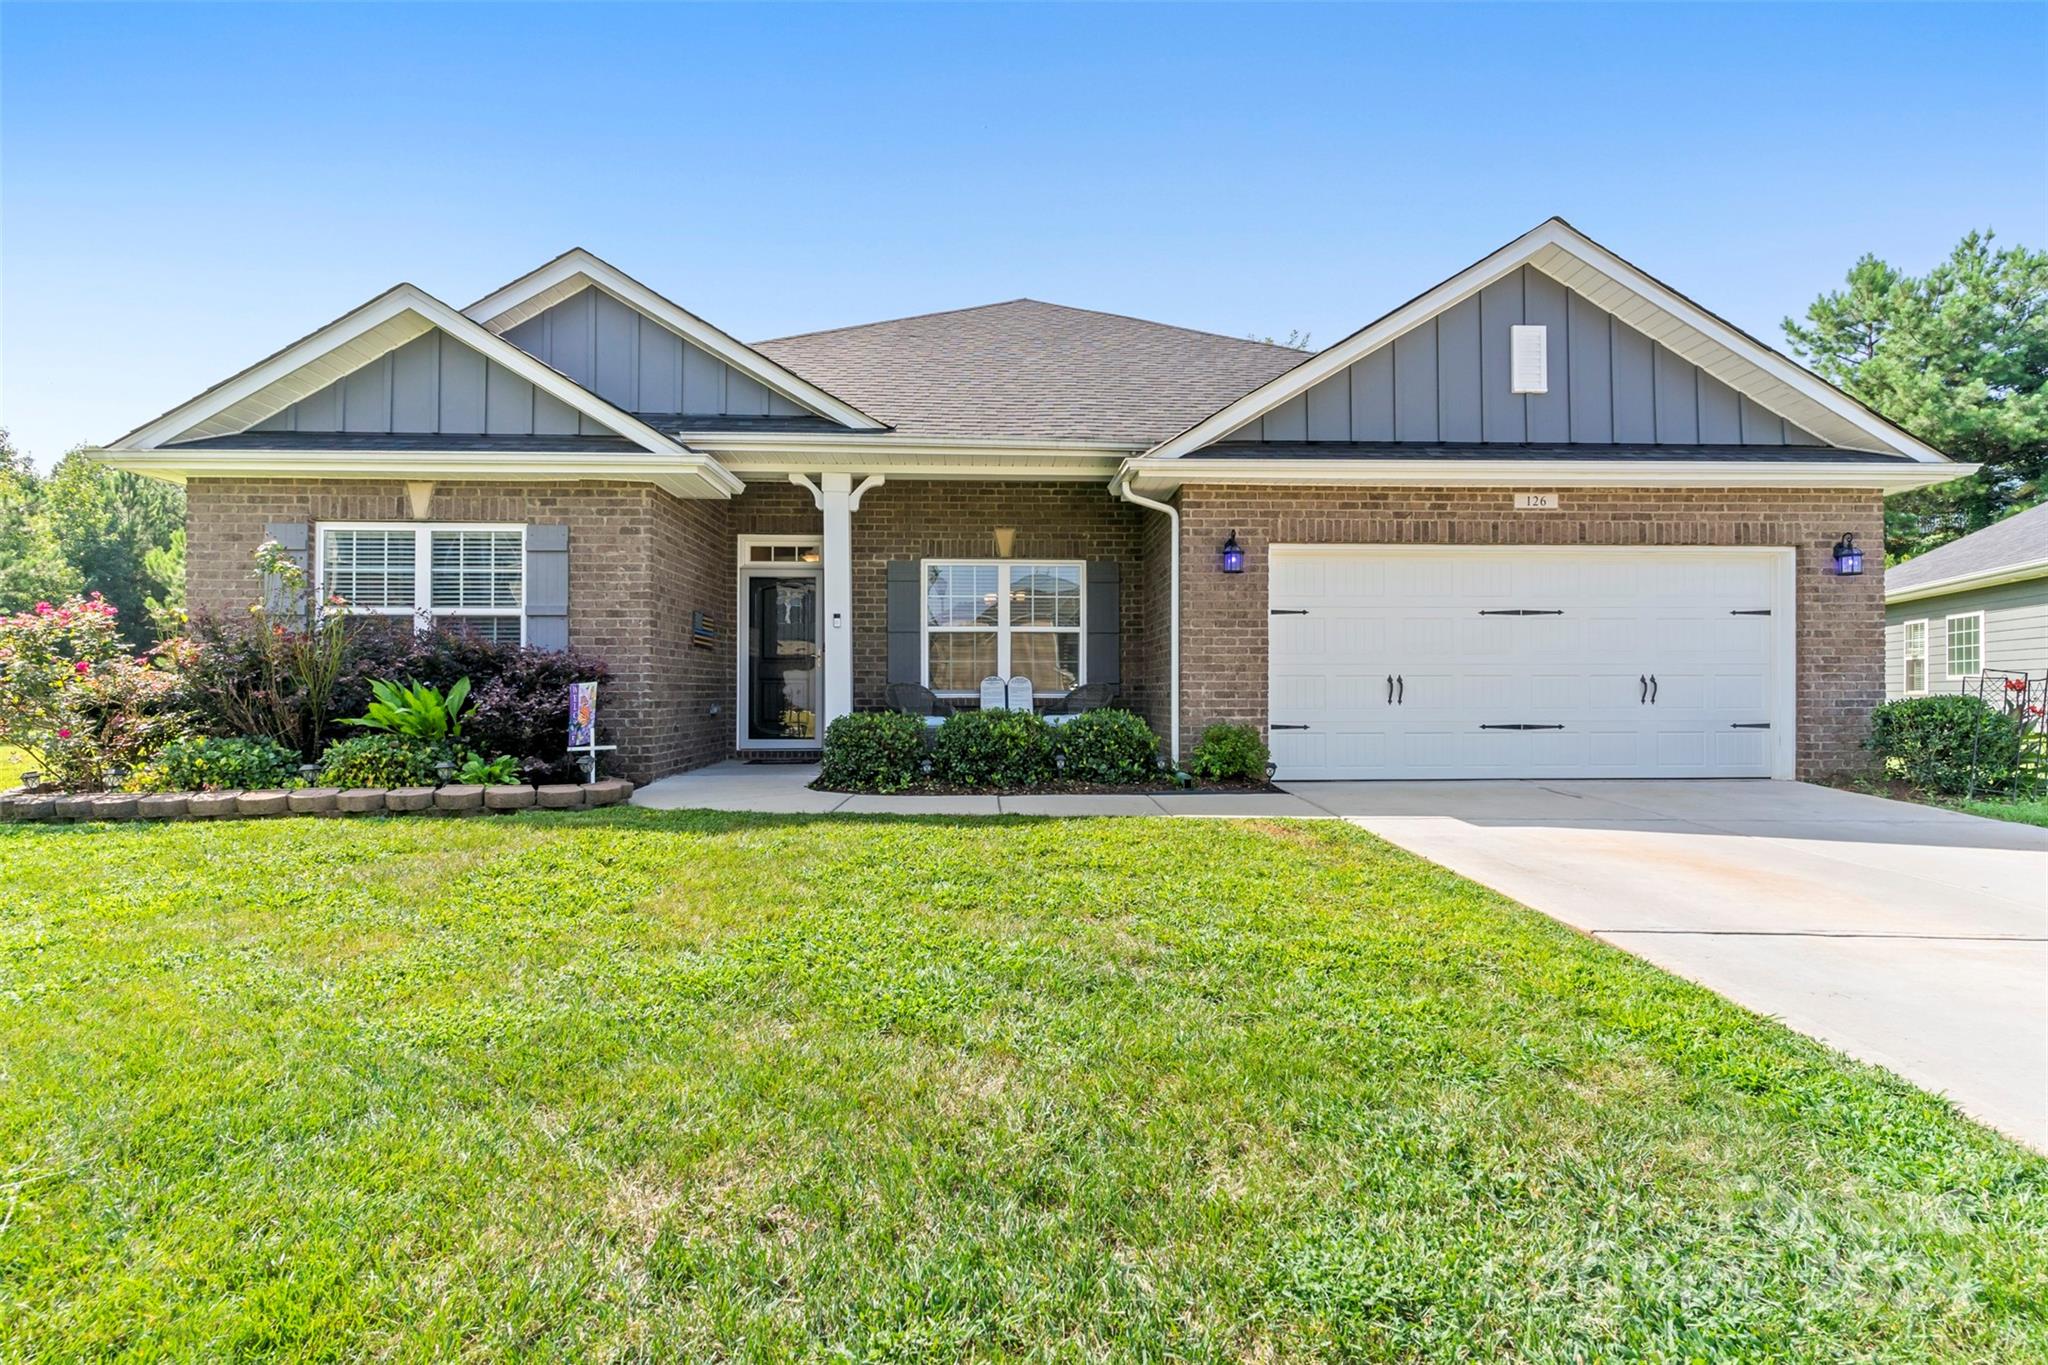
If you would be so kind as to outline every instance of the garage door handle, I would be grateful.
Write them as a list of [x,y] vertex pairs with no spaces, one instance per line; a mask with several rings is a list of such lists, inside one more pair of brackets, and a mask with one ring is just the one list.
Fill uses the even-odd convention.
[[1536,731],[1556,730],[1561,731],[1566,727],[1561,724],[1544,724],[1510,723],[1508,724],[1483,724],[1478,727],[1483,730]]
[[1650,675],[1649,680],[1650,691],[1649,694],[1649,700],[1652,705],[1656,704],[1657,700],[1658,683],[1655,675]]
[[1311,728],[1306,724],[1271,724],[1268,729],[1272,730],[1305,731]]
[[1396,675],[1396,700],[1397,704],[1405,704],[1405,678],[1401,675]]
[[1648,696],[1648,681],[1646,675],[1639,675],[1639,705],[1646,704]]

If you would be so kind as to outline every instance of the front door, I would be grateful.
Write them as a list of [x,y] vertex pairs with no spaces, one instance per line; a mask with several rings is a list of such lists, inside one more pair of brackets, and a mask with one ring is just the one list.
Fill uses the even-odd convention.
[[821,685],[818,622],[819,579],[817,573],[775,574],[757,572],[744,575],[747,645],[744,659],[742,741],[744,747],[802,747],[817,743],[817,713]]

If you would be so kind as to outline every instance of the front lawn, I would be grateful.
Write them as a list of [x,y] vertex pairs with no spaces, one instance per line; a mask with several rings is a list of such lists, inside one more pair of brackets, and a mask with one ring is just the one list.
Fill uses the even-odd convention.
[[1956,808],[1977,815],[2039,826],[2048,827],[2048,798],[1995,798],[1976,800],[1957,800],[1954,804]]
[[0,829],[0,1359],[426,1357],[1036,1359],[2040,1359],[2048,1354],[2048,1165],[1917,1092],[1341,824],[800,818],[616,813],[567,817]]

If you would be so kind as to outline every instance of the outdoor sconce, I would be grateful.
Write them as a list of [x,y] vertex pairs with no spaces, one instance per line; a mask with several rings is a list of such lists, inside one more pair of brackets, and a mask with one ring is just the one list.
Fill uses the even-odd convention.
[[1862,575],[1864,556],[1862,550],[1856,546],[1854,533],[1845,532],[1833,547],[1832,555],[1836,573],[1840,576]]
[[1229,574],[1243,573],[1245,565],[1245,554],[1233,531],[1222,547],[1220,553],[1220,567],[1222,572]]
[[1013,556],[1015,536],[1015,528],[1007,527],[995,527],[992,532],[998,558],[1008,559]]

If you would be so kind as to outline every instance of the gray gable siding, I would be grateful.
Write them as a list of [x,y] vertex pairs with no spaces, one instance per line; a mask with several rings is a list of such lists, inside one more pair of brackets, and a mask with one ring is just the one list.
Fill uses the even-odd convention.
[[592,286],[506,331],[505,338],[620,408],[637,413],[779,417],[806,415],[809,410],[773,391],[606,292]]
[[[1391,341],[1297,397],[1225,437],[1225,441],[1635,444],[1822,445],[1819,439],[1754,403],[1533,267],[1525,266]],[[1509,327],[1537,323],[1550,329],[1548,393],[1514,395],[1509,380]]]
[[1987,671],[2026,672],[2038,678],[2048,673],[2048,577],[2033,579],[1888,605],[1886,612],[1886,693],[1889,700],[1904,696],[1904,624],[1910,621],[1927,622],[1928,693],[1952,693],[1965,685],[1946,676],[1947,617],[1983,612],[1982,665]]
[[367,434],[538,435],[608,436],[614,434],[501,365],[437,329],[421,335],[253,425],[253,431]]

